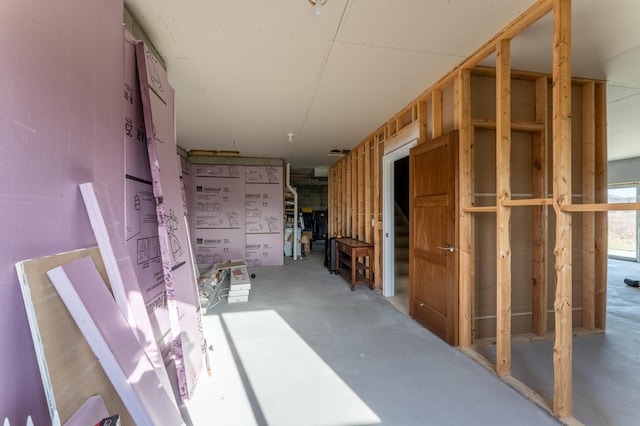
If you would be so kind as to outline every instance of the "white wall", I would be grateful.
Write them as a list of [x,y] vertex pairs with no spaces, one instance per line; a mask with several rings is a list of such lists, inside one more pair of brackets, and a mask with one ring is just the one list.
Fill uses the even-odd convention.
[[607,171],[609,184],[617,183],[636,182],[640,182],[640,157],[609,162]]

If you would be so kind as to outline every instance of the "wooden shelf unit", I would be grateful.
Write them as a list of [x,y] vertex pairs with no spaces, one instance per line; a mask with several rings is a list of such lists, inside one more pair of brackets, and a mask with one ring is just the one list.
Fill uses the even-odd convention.
[[284,193],[284,226],[292,226],[296,219],[295,202],[295,198],[294,194],[289,191],[289,190],[285,188]]
[[373,289],[373,276],[371,268],[371,262],[373,258],[374,246],[370,244],[350,238],[336,238],[336,274],[340,275],[351,284],[351,291],[355,291],[356,285],[363,284],[368,285],[370,289]]

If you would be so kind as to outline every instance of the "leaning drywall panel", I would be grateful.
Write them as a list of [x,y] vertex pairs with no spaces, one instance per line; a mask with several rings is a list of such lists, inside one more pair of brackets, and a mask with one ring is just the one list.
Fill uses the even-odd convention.
[[64,424],[64,426],[83,426],[98,425],[100,421],[110,416],[103,399],[100,395],[93,395],[86,400],[82,405]]
[[180,394],[183,399],[190,399],[204,366],[204,352],[205,348],[200,307],[193,261],[186,220],[185,202],[182,193],[175,135],[174,118],[174,94],[164,70],[142,42],[136,42],[136,54],[149,156],[158,223],[160,245],[170,322],[173,338],[173,347]]
[[98,394],[102,396],[109,411],[120,414],[123,424],[133,424],[133,420],[67,309],[47,276],[46,271],[86,256],[91,256],[104,280],[108,279],[98,248],[95,247],[52,256],[18,262],[16,266],[34,343],[38,356],[43,382],[50,382],[50,396],[49,406],[57,409],[60,421],[65,422],[91,395]]
[[117,391],[137,425],[183,425],[184,423],[171,395],[167,393],[157,376],[155,370],[119,308],[113,299],[95,265],[90,257],[85,257],[62,266],[51,269],[47,273],[61,298]]
[[[166,304],[163,281],[159,283],[162,287],[158,288],[156,281],[145,281],[143,287],[139,282],[123,234],[123,229],[112,208],[113,199],[106,184],[84,183],[79,186],[105,265],[115,300],[152,364],[166,392],[173,393],[166,366],[160,348],[169,346],[164,341],[170,330],[165,315],[156,316],[153,309],[159,299],[162,305]],[[148,248],[139,243],[139,251],[136,255],[136,266],[143,267],[148,255]]]

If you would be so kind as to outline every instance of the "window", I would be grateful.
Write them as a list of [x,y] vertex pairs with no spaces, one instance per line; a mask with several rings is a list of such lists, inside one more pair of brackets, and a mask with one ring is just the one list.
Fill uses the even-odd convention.
[[[608,256],[613,257],[638,261],[638,211],[632,210],[628,211],[610,211],[608,214]],[[638,183],[631,184],[611,185],[608,190],[608,203],[633,203],[638,202]]]

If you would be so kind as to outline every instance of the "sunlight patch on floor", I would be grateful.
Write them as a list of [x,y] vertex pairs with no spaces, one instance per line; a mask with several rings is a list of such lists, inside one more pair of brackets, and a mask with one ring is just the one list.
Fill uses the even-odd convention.
[[255,417],[248,397],[245,391],[242,379],[236,367],[233,354],[225,336],[224,330],[219,316],[208,315],[202,318],[207,340],[207,344],[213,347],[213,351],[209,351],[209,357],[211,369],[211,376],[203,374],[195,390],[194,397],[185,404],[188,410],[189,416],[194,426],[214,424],[219,425],[232,425],[245,426],[258,424]]
[[[272,310],[221,314],[223,319],[217,321],[213,363],[214,375],[230,374],[244,381],[243,398],[233,397],[237,403],[250,404],[254,422],[278,425],[320,424],[325,425],[359,425],[380,423],[380,419],[367,405],[287,323],[278,313]],[[233,391],[223,392],[230,398],[239,391],[235,382]],[[211,335],[214,322],[206,324],[207,335]],[[220,333],[227,337],[222,345]],[[232,374],[227,370],[236,370]],[[226,356],[220,352],[228,352]]]

